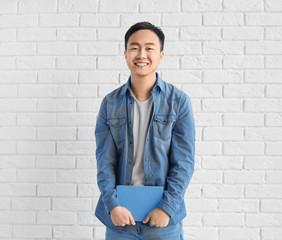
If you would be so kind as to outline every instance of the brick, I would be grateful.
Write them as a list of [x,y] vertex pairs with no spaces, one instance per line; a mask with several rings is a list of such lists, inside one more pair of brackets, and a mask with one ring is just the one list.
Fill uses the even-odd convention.
[[[276,171],[267,171],[266,174],[266,183],[271,184],[282,184],[282,171],[274,170]],[[280,212],[282,212],[281,209]],[[279,213],[279,210],[278,211]]]
[[93,227],[91,226],[54,226],[53,229],[53,236],[56,238],[92,238],[93,236]]
[[54,198],[52,201],[52,209],[56,211],[90,211],[92,210],[91,205],[91,200],[87,198]]
[[61,28],[57,29],[57,40],[66,41],[81,41],[96,40],[96,29],[90,28]]
[[273,184],[249,184],[245,186],[246,188],[245,193],[245,197],[250,198],[259,198],[264,199],[262,198],[268,199],[272,199],[281,198],[282,194],[282,187],[281,185]]
[[96,176],[93,171],[94,170],[84,170],[80,169],[82,170],[71,170],[73,171],[65,170],[58,170],[57,173],[57,181],[61,183],[92,183],[96,182]]
[[16,224],[14,225],[21,224],[35,224],[35,214],[34,212],[20,211],[7,211],[3,210],[2,212],[1,210],[0,220],[1,224],[8,224],[6,223],[12,224]]
[[218,13],[204,13],[203,16],[203,24],[207,26],[216,26],[220,25],[225,26],[242,26],[244,23],[244,17],[243,13],[222,13],[216,12]]
[[253,42],[246,42],[246,54],[261,54],[266,55],[273,54],[275,55],[282,54],[282,41],[269,41],[259,42],[255,42],[251,41]]
[[255,112],[262,111],[266,113],[269,112],[280,112],[282,108],[282,99],[276,99],[272,98],[274,99],[246,99],[245,102],[245,111],[248,112]]
[[224,173],[223,179],[224,183],[229,184],[251,184],[253,183],[262,184],[264,183],[264,179],[265,173],[262,171],[253,171],[251,172],[248,170],[244,171],[228,171]]
[[222,69],[224,70],[205,70],[203,73],[203,82],[206,83],[242,83],[243,81],[243,72],[239,70],[228,70]]
[[141,13],[152,12],[160,12],[160,13],[164,12],[168,12],[168,11],[172,13],[175,12],[180,12],[180,8],[181,2],[180,0],[176,0],[172,2],[173,1],[167,0],[160,1],[156,0],[144,0],[140,1],[140,11]]
[[6,42],[15,41],[16,39],[16,29],[0,29],[0,41],[2,42]]
[[43,70],[38,72],[38,83],[58,84],[63,84],[70,83],[74,84],[78,82],[78,72],[69,70],[63,71],[65,70],[53,70],[45,71]]
[[251,0],[247,1],[241,0],[234,1],[230,0],[224,0],[223,5],[225,11],[249,11],[247,12],[254,11],[264,11],[263,0]]
[[52,170],[22,170],[17,173],[17,181],[24,182],[45,183],[43,182],[48,183],[56,182],[56,171]]
[[275,69],[282,69],[282,56],[266,56],[266,68]]
[[34,198],[30,197],[26,197],[20,198],[22,197],[16,197],[18,198],[13,198],[11,201],[11,208],[17,210],[37,211],[46,211],[50,210],[50,199],[48,198],[40,198],[36,197]]
[[270,143],[266,143],[266,154],[271,155],[281,155],[282,153],[282,142],[268,142]]
[[137,13],[138,11],[138,5],[139,3],[135,1],[131,1],[129,2],[125,0],[106,0],[108,1],[103,1],[98,4],[100,4],[99,8],[99,12],[104,13],[104,12],[109,13],[118,13],[116,12],[123,13]]
[[20,154],[55,154],[55,143],[50,141],[51,142],[45,141],[18,141],[17,144],[17,152]]
[[86,0],[82,1],[78,0],[59,0],[58,3],[58,12],[61,13],[70,13],[77,12],[82,13],[93,12],[97,12],[98,8],[98,1],[96,0]]
[[0,55],[5,56],[13,56],[13,55],[17,56],[26,55],[35,55],[36,53],[36,45],[33,43],[2,43],[0,46]]
[[243,191],[244,189],[242,185],[238,185],[222,184],[218,184],[208,185],[209,184],[203,186],[202,194],[203,192],[203,197],[208,198],[239,198],[243,197]]
[[182,26],[198,26],[202,24],[202,17],[200,13],[171,13],[169,14],[163,14],[162,16],[162,20],[163,26],[167,26],[172,27],[172,26],[177,27],[181,25]]
[[277,127],[259,128],[255,127],[257,128],[246,128],[246,139],[249,140],[253,140],[270,141],[282,141],[282,128]]
[[204,51],[203,49],[204,54],[211,55],[218,55],[223,54],[221,55],[236,54],[243,54],[244,50],[244,44],[243,42],[233,41],[209,41],[204,43]]
[[224,170],[224,169],[228,170],[237,169],[241,169],[242,167],[242,157],[234,156],[203,156],[202,159],[202,168],[205,169],[220,169]]
[[37,110],[36,109],[36,100],[32,99],[15,99],[11,98],[9,99],[0,99],[0,111],[3,112],[16,112],[20,114],[20,112],[33,111]]
[[17,62],[16,64],[18,69],[31,69],[29,70],[38,69],[54,69],[55,67],[55,57],[47,56],[27,56],[23,57],[23,56],[17,58]]
[[249,199],[219,199],[218,204],[218,209],[216,210],[223,212],[258,212],[259,210],[260,204],[259,200],[253,199],[255,200]]
[[104,70],[107,69],[111,70],[124,69],[128,69],[124,56],[118,56],[108,57],[100,56],[102,57],[98,57],[98,67],[99,71],[100,69]]
[[264,31],[263,28],[259,27],[224,27],[222,31],[223,40],[262,40],[263,38]]
[[180,40],[206,40],[204,41],[211,40],[219,40],[221,39],[221,35],[220,28],[216,27],[184,27],[180,29]]
[[165,52],[166,56],[171,55],[186,55],[201,54],[201,44],[198,42],[190,42],[184,41],[186,42],[169,42],[165,43]]
[[222,9],[222,0],[203,0],[201,1],[193,0],[182,1],[182,11],[195,12],[214,11],[221,11]]
[[[82,154],[86,153],[89,154],[93,154],[94,152],[94,145],[96,145],[92,142],[90,142],[86,144],[85,141],[77,141],[75,142],[62,142],[57,144],[57,150],[58,154],[70,154],[68,155],[77,154]],[[95,124],[95,122],[92,118],[92,123],[94,122]],[[83,125],[83,124],[84,123],[80,124]],[[89,123],[88,125],[90,125]]]
[[281,238],[282,232],[282,228],[273,227],[269,227],[265,228],[265,227],[261,229],[261,235],[263,239],[268,240],[279,240]]
[[207,183],[214,184],[221,183],[222,181],[222,173],[218,171],[214,171],[208,170],[210,171],[203,170],[199,170],[196,177],[195,175],[193,178],[193,183],[198,184],[202,184]]
[[18,96],[21,97],[38,97],[36,98],[45,97],[56,97],[57,95],[57,87],[53,85],[20,85],[18,89]]
[[36,129],[34,128],[26,127],[28,128],[22,127],[5,127],[7,126],[0,128],[0,139],[7,140],[11,140],[15,139],[20,140],[26,139],[27,140],[35,140],[36,138]]
[[[95,123],[96,115],[93,113],[77,113],[73,112],[75,113],[61,113],[57,114],[57,126],[65,126],[63,127],[70,126],[76,126],[74,127],[80,126],[80,127],[84,126],[88,126],[88,127]],[[63,145],[71,147],[71,142],[66,142],[61,144]],[[81,143],[77,142],[78,143],[73,143],[74,145],[81,146]]]
[[187,83],[187,81],[190,83],[200,83],[201,81],[201,72],[198,70],[184,70],[180,71],[176,70],[163,70],[162,73],[162,78],[166,81],[172,84],[183,83]]
[[242,128],[237,128],[219,127],[207,127],[203,129],[203,140],[242,140],[244,139],[243,132],[244,129]]
[[270,113],[266,114],[266,126],[282,126],[282,114],[280,113]]
[[206,56],[202,55],[204,56],[185,56],[181,58],[181,68],[186,69],[215,69],[222,68],[222,57],[220,56]]
[[119,27],[119,21],[120,15],[118,14],[100,14],[94,13],[96,14],[81,14],[80,17],[80,26],[84,26],[88,27],[92,26],[97,27]]
[[280,13],[276,12],[277,13],[246,13],[246,25],[251,25],[262,26],[266,25],[267,26],[281,26],[282,16]]
[[282,40],[282,27],[266,27],[265,30],[265,39],[268,40]]
[[15,0],[2,0],[0,3],[0,14],[8,14],[13,13],[13,14],[17,13],[17,1]]
[[17,121],[19,125],[24,126],[55,126],[56,122],[56,114],[54,113],[28,113],[30,114],[23,113],[19,113],[17,116]]
[[[261,202],[261,211],[264,212],[273,212],[275,213],[282,212],[281,210],[282,208],[282,201],[278,199],[262,199]],[[270,175],[271,174],[277,172],[276,171],[271,171]],[[281,176],[281,171],[280,174]]]
[[49,27],[71,27],[78,26],[79,24],[79,15],[75,14],[43,14],[45,15],[40,15],[39,20],[39,24],[40,26]]
[[222,144],[220,142],[210,141],[202,141],[197,144],[197,148],[198,147],[196,150],[197,154],[204,155],[211,155],[218,154],[218,156],[221,152]]
[[57,12],[57,1],[55,0],[43,1],[45,0],[20,0],[19,3],[19,13],[53,13]]
[[117,55],[118,51],[118,45],[114,43],[104,42],[82,42],[78,44],[78,54],[81,55],[99,55],[97,56],[106,55]]
[[[67,127],[68,128],[61,127],[51,128],[45,127],[43,128],[38,128],[37,131],[37,139],[42,140],[76,140],[76,129]],[[75,109],[71,110],[74,111],[75,111]],[[58,110],[62,111],[61,109]]]
[[63,42],[39,42],[37,45],[37,49],[38,55],[75,55],[76,53],[76,45],[75,43]]
[[82,84],[78,85],[59,85],[58,88],[58,97],[69,97],[73,98],[82,97],[96,97],[97,95],[97,87],[96,85],[88,84]]
[[265,170],[272,169],[276,170],[277,169],[282,169],[282,163],[280,160],[279,156],[261,156],[252,157],[248,156],[245,158],[244,167],[246,169],[254,170],[256,169]]
[[244,69],[263,68],[264,64],[264,60],[262,56],[225,56],[227,57],[223,57],[223,67],[226,68]]
[[203,110],[206,112],[238,112],[242,110],[242,100],[238,99],[204,99],[202,102],[203,106]]
[[74,212],[57,212],[53,211],[49,212],[43,211],[45,212],[41,211],[37,213],[37,223],[40,224],[44,224],[49,225],[47,224],[54,225],[72,225],[76,224],[76,213]]
[[78,69],[95,69],[96,67],[96,57],[90,56],[59,56],[61,57],[57,57],[57,68],[60,69],[73,69],[71,70]]
[[203,217],[203,224],[206,226],[219,226],[223,227],[230,226],[243,226],[244,224],[244,214],[242,213],[206,213]]
[[28,238],[51,238],[52,236],[52,227],[50,226],[31,225],[15,225],[13,229],[13,236],[16,237],[23,238],[21,237]]
[[47,156],[41,155],[43,156],[37,156],[36,163],[36,168],[45,169],[45,168],[52,169],[62,169],[60,168],[69,169],[74,169],[75,167],[75,156]]
[[189,96],[193,98],[194,97],[206,98],[215,97],[221,97],[222,95],[222,86],[220,85],[202,84],[201,85],[197,84],[184,84],[186,85],[182,85],[182,91],[186,92]]
[[260,238],[260,228],[254,228],[236,227],[230,226],[232,227],[225,228],[221,228],[220,233],[221,238],[224,239],[234,239],[235,235],[237,239],[247,239],[245,240],[252,238],[250,239],[259,240]]
[[24,14],[26,15],[2,15],[1,18],[0,24],[0,28],[18,28],[23,27],[21,28],[30,27],[37,27],[38,25],[38,19],[37,15],[30,15]]
[[[121,14],[120,17],[120,26],[123,27],[129,28],[129,27],[138,22],[140,22],[144,21],[144,16],[146,19],[146,21],[150,22],[156,26],[160,26],[161,24],[161,17],[163,17],[159,14],[152,13],[134,14],[135,13],[129,14],[131,13],[127,14]],[[163,30],[165,29],[163,28],[162,28]]]
[[90,83],[99,84],[100,81],[107,84],[118,84],[119,76],[119,71],[113,70],[99,70],[95,71],[88,70],[84,71],[80,71],[79,79],[79,83],[85,84],[86,83]]
[[263,142],[259,142],[255,141],[257,142],[225,142],[223,148],[223,150],[224,154],[229,155],[263,155],[264,153],[264,144]]
[[263,97],[264,95],[264,85],[260,85],[244,84],[245,85],[239,84],[229,84],[224,86],[223,87],[223,96],[226,97],[243,98],[248,97],[246,98],[257,97]]
[[246,214],[246,226],[249,227],[263,227],[267,226],[272,227],[280,227],[282,224],[282,213],[250,213]]
[[56,183],[52,184],[37,184],[37,196],[46,196],[51,197],[49,196],[54,196],[59,197],[57,196],[69,197],[67,196],[72,197],[76,196],[76,185],[74,184],[67,184]]
[[245,73],[245,81],[251,83],[267,83],[265,84],[274,83],[281,83],[281,78],[282,70],[263,70],[258,69],[256,70],[246,70]]
[[98,40],[109,41],[124,41],[124,35],[126,32],[126,30],[125,29],[117,28],[101,28],[97,30],[97,38]]

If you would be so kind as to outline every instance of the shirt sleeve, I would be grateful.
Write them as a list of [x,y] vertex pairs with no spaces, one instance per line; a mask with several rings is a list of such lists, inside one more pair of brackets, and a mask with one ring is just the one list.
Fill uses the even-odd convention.
[[102,196],[103,201],[106,209],[108,213],[115,207],[119,205],[118,200],[116,196],[116,166],[117,168],[116,153],[117,153],[115,144],[111,133],[110,128],[107,122],[107,102],[106,97],[102,101],[97,119],[95,130],[96,146],[97,175],[97,183]]
[[191,102],[188,96],[186,94],[180,101],[178,118],[177,119],[172,132],[171,148],[170,157],[169,155],[170,166],[167,177],[167,188],[164,192],[164,196],[159,206],[161,208],[164,210],[172,217],[178,209],[184,199],[185,192],[188,185],[194,172],[195,141],[195,126]]

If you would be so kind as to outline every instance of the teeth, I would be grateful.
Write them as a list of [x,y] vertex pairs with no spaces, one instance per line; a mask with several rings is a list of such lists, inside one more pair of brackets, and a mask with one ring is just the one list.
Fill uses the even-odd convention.
[[146,66],[148,64],[144,63],[146,64],[136,63],[137,66]]

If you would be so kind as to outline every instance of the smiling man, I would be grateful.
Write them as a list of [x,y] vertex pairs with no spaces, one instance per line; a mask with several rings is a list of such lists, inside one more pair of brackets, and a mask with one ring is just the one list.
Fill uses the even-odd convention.
[[[186,215],[186,210],[184,200],[184,195],[194,171],[195,137],[195,130],[193,114],[190,99],[186,94],[174,86],[162,80],[156,71],[158,66],[164,58],[164,35],[161,29],[148,22],[139,22],[130,27],[125,35],[125,48],[124,55],[131,74],[128,79],[127,83],[116,89],[104,97],[100,107],[95,130],[96,144],[97,174],[97,181],[101,193],[95,213],[99,220],[106,225],[106,240],[135,239],[155,240],[153,239],[172,240],[183,239],[182,221]],[[130,211],[124,207],[120,206],[116,194],[116,185],[153,186],[164,186],[163,198],[159,206],[150,212],[142,222],[135,221]]]

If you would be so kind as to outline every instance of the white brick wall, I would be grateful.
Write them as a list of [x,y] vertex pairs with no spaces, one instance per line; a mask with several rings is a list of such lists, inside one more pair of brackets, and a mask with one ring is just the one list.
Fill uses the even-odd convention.
[[0,0],[0,239],[81,239],[103,240],[106,229],[93,214],[99,195],[96,178],[95,141],[94,134],[96,118],[102,98],[108,93],[126,82],[130,74],[123,55],[124,47],[124,35],[129,27],[136,22],[147,20],[162,28],[166,36],[164,49],[165,58],[158,71],[164,80],[176,85],[190,96],[193,104],[196,124],[196,170],[186,193],[187,215],[184,221],[184,240],[282,240],[282,28],[282,0],[145,0],[141,1],[111,0]]

